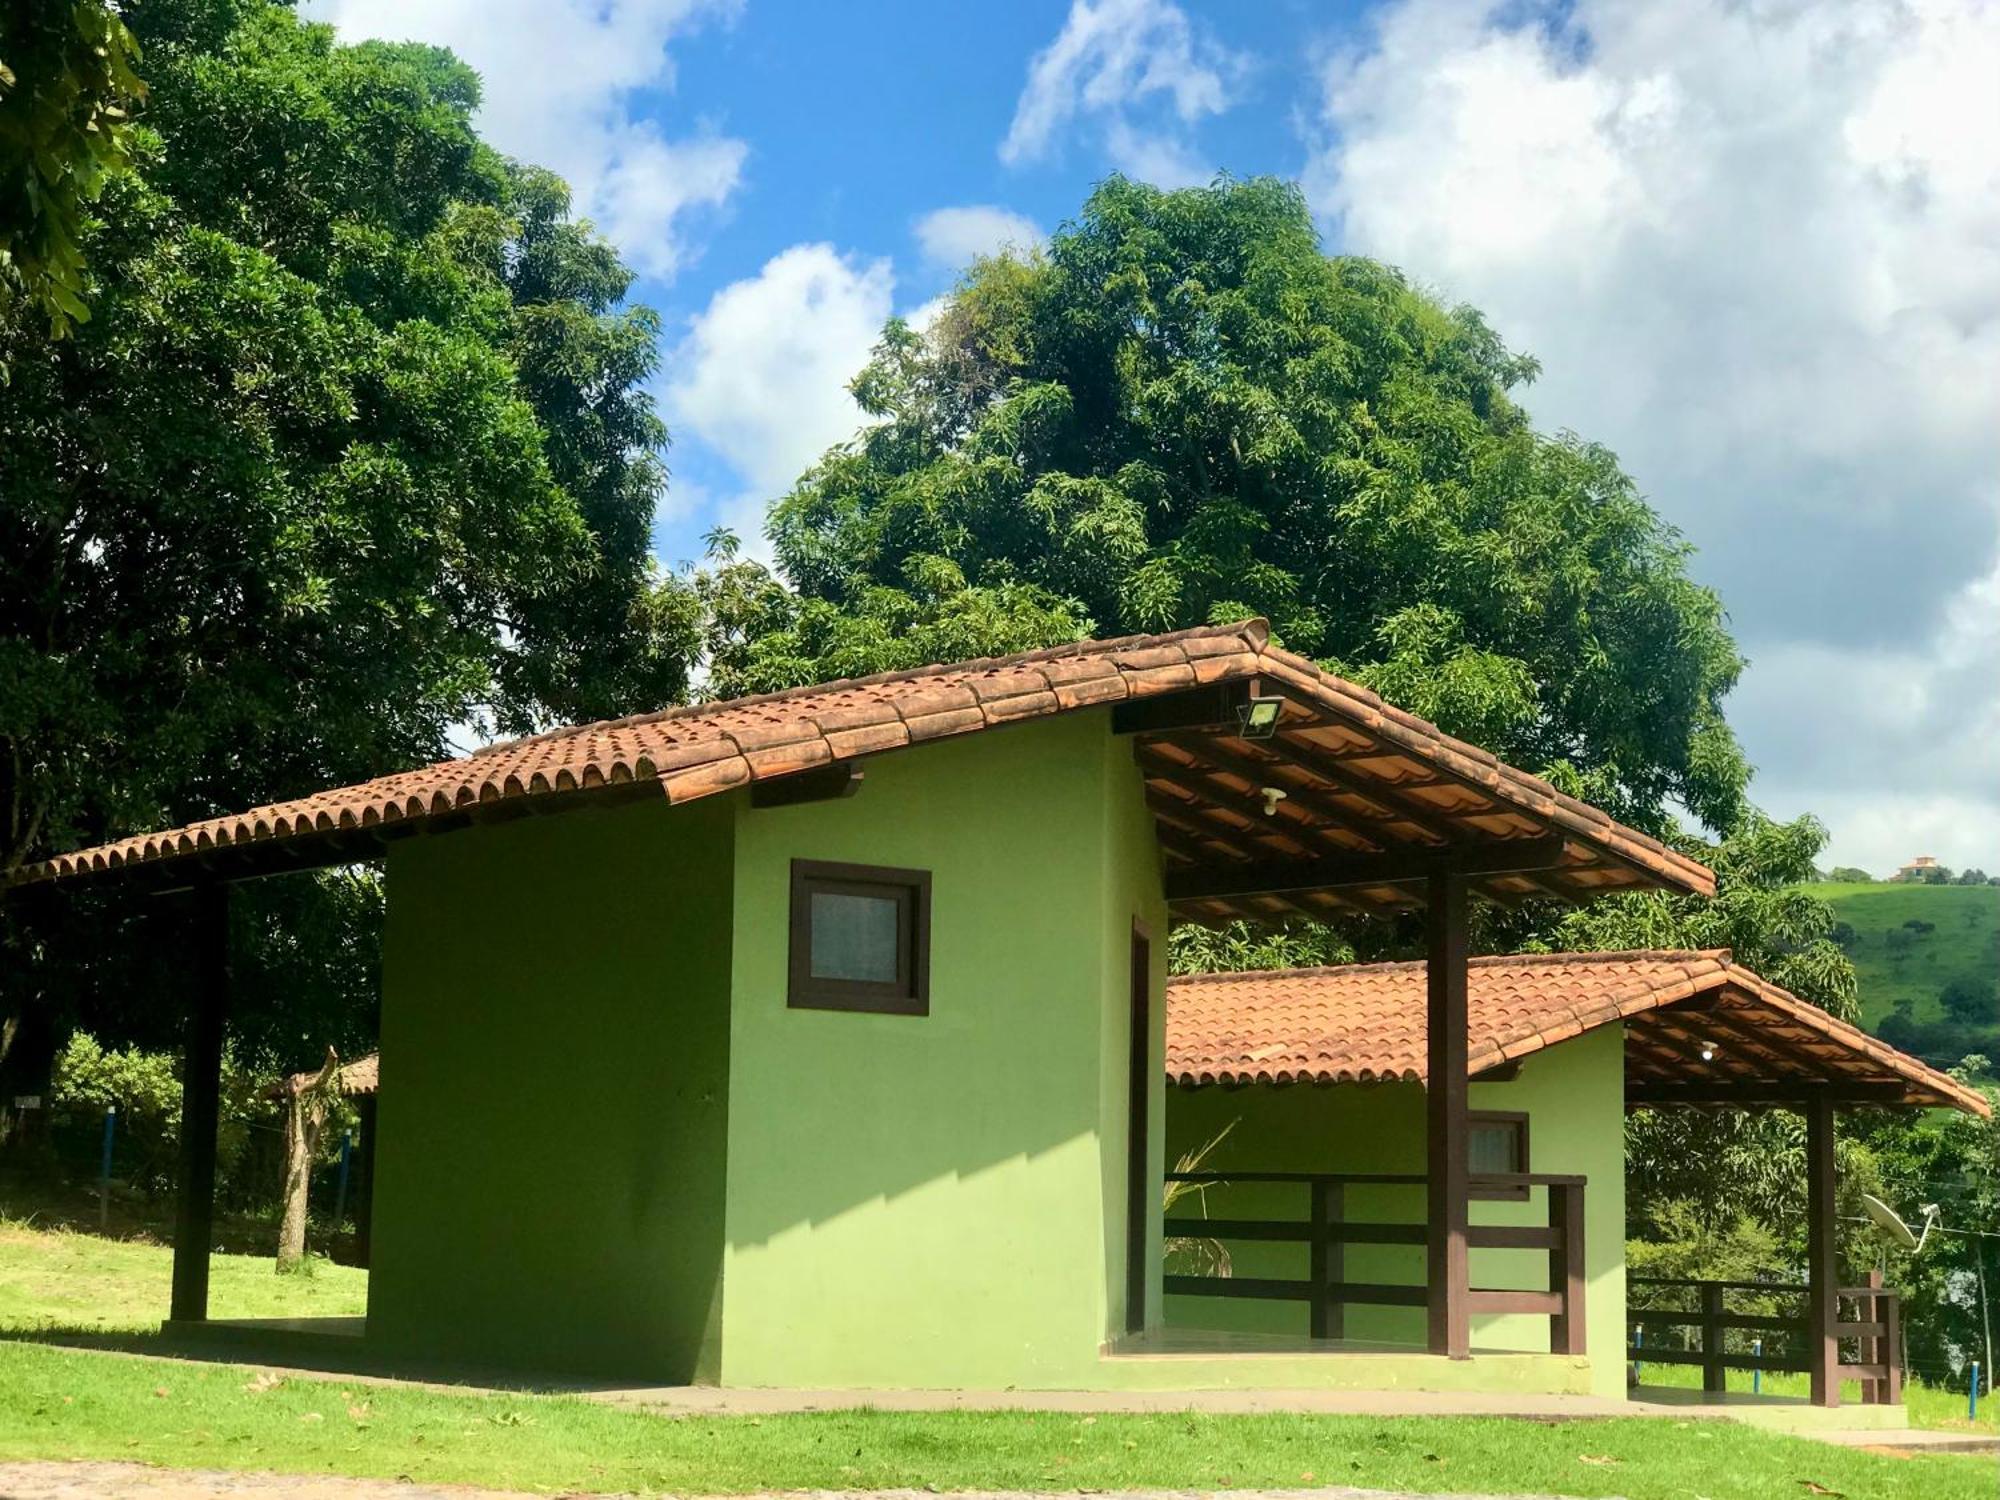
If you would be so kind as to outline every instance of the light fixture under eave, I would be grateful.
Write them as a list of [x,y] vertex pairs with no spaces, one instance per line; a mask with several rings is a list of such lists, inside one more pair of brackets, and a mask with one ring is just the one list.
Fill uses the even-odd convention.
[[1712,1062],[1715,1055],[1714,1048],[1710,1045],[1704,1044],[1700,1052],[1701,1060],[1705,1062]]
[[1265,817],[1274,817],[1279,803],[1287,798],[1289,794],[1284,789],[1273,786],[1264,786],[1259,789],[1264,804],[1263,810]]
[[1280,722],[1285,701],[1282,696],[1255,696],[1238,706],[1239,738],[1246,740],[1260,740],[1272,738]]

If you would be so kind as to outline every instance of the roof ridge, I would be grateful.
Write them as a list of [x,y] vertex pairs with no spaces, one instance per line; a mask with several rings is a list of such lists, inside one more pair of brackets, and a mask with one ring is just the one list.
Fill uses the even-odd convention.
[[459,760],[469,760],[588,733],[670,722],[861,688],[916,681],[929,677],[1068,658],[1084,658],[1132,648],[1135,644],[1164,645],[1189,640],[1241,636],[1253,651],[1267,650],[1269,621],[1255,616],[1234,622],[1203,625],[1165,633],[1137,633],[1115,638],[1083,639],[1024,652],[925,665],[699,703],[678,705],[630,715],[562,726],[481,746]]
[[[1549,967],[1583,964],[1647,961],[1666,963],[1706,959],[1735,968],[1728,949],[1639,949],[1631,950],[1583,950],[1542,953],[1486,954],[1469,957],[1469,967],[1500,967],[1504,966]],[[1424,969],[1428,960],[1414,959],[1355,964],[1216,971],[1170,976],[1169,984],[1234,982],[1247,980],[1367,974]]]

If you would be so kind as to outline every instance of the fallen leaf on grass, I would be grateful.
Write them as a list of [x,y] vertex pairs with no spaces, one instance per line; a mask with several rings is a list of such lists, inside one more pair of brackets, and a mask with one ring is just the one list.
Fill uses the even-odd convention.
[[1578,1461],[1587,1464],[1598,1466],[1611,1466],[1616,1465],[1622,1461],[1615,1456],[1582,1454],[1578,1456]]
[[285,1377],[274,1372],[266,1371],[254,1376],[244,1384],[243,1388],[247,1393],[260,1394],[282,1387],[285,1383]]
[[170,1394],[169,1387],[161,1386],[155,1388],[153,1393],[156,1398],[167,1398]]
[[315,1411],[301,1413],[298,1420],[302,1423],[318,1423],[324,1420],[322,1413]]
[[1843,1497],[1845,1492],[1824,1486],[1810,1479],[1802,1479],[1798,1481],[1810,1494],[1832,1497]]
[[347,1413],[352,1420],[358,1423],[365,1422],[370,1414],[370,1403],[363,1401],[356,1403],[351,1402],[346,1406]]

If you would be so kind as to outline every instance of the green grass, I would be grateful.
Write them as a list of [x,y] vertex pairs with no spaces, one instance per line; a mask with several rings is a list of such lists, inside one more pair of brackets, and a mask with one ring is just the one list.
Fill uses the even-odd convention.
[[[0,1218],[0,1331],[56,1328],[105,1333],[155,1331],[169,1306],[171,1252],[166,1246],[146,1241],[106,1239],[66,1230],[44,1230]],[[214,1255],[210,1263],[211,1315],[219,1318],[359,1315],[365,1311],[367,1272],[319,1260],[309,1261],[310,1273],[279,1276],[269,1256]]]
[[911,1487],[1086,1490],[1140,1486],[1184,1489],[1351,1484],[1413,1490],[1627,1496],[1632,1500],[1758,1500],[1811,1493],[1808,1483],[1856,1497],[1992,1500],[1992,1461],[1962,1456],[1885,1457],[1719,1423],[1627,1419],[1549,1424],[1505,1420],[1262,1415],[829,1412],[755,1418],[663,1417],[569,1397],[465,1394],[297,1378],[276,1383],[243,1367],[180,1363],[18,1344],[0,1347],[0,1458],[115,1458],[175,1466],[392,1477],[559,1492],[732,1493],[760,1490]]
[[[817,1413],[769,1417],[670,1418],[558,1395],[462,1393],[302,1376],[280,1381],[244,1367],[52,1346],[32,1340],[37,1329],[139,1334],[156,1326],[167,1300],[170,1254],[164,1246],[0,1222],[0,1336],[0,1421],[0,1458],[126,1459],[164,1465],[395,1477],[544,1491],[737,1492],[760,1489],[1221,1487],[1356,1484],[1426,1492],[1475,1490],[1645,1497],[1806,1495],[1805,1480],[1855,1496],[1991,1497],[1991,1461],[1945,1456],[1896,1460],[1722,1424],[1648,1419],[1552,1424],[1486,1419],[992,1413]],[[322,1263],[310,1277],[278,1277],[265,1257],[214,1256],[211,1275],[213,1313],[220,1317],[358,1314],[365,1304],[365,1273]]]
[[[1967,1421],[1967,1394],[1914,1381],[1904,1384],[1904,1403],[1912,1427],[2000,1435],[2000,1403],[1985,1393],[1982,1375],[1982,1394],[1977,1421]],[[1695,1388],[1702,1382],[1698,1367],[1652,1363],[1644,1366],[1644,1383],[1648,1386]],[[1773,1372],[1764,1374],[1760,1388],[1763,1394],[1805,1398],[1809,1389],[1808,1378],[1802,1373]],[[1725,1372],[1728,1391],[1750,1393],[1753,1385],[1751,1371],[1731,1370]],[[1843,1382],[1842,1401],[1853,1405],[1860,1402],[1860,1382],[1848,1381]]]
[[[1919,1022],[1939,1019],[1938,993],[1950,982],[1963,977],[1985,985],[1996,994],[1996,1014],[2000,1014],[2000,887],[1825,883],[1808,888],[1833,906],[1836,916],[1855,928],[1856,938],[1847,950],[1858,972],[1863,1023],[1872,1032],[1901,999],[1908,998]],[[1888,937],[1910,919],[1934,924],[1933,932],[1913,934],[1908,949],[1891,950]]]

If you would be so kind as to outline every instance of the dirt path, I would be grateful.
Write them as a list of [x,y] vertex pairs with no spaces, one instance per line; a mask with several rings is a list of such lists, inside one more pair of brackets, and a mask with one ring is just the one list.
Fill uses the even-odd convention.
[[[387,1480],[168,1469],[118,1462],[0,1462],[0,1500],[232,1500],[236,1497],[283,1497],[287,1500],[548,1500],[545,1496],[451,1485],[414,1484]],[[1227,1500],[1551,1500],[1555,1497],[1427,1496],[1343,1487],[1300,1491],[1229,1491]],[[1206,1500],[1213,1492],[1189,1491],[1096,1492],[1090,1500]],[[1078,1500],[1074,1493],[1041,1495],[983,1492],[954,1492],[947,1500]],[[735,1500],[863,1500],[852,1493],[821,1491],[745,1496]],[[912,1490],[869,1491],[864,1500],[940,1500],[935,1493]],[[617,1500],[576,1495],[568,1500]]]

